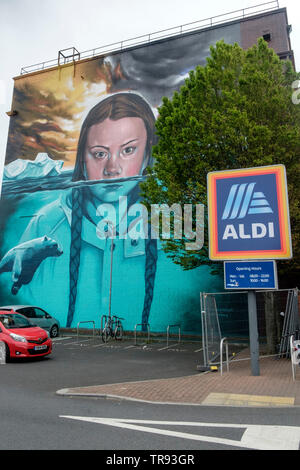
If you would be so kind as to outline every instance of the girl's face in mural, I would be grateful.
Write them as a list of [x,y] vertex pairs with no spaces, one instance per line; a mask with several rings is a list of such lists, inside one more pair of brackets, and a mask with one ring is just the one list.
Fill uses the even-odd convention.
[[87,143],[85,151],[85,164],[88,180],[124,178],[135,176],[140,174],[147,162],[143,166],[147,139],[147,134],[143,119],[136,117],[125,117],[115,121],[108,118],[102,122],[94,125],[89,129],[87,137]]

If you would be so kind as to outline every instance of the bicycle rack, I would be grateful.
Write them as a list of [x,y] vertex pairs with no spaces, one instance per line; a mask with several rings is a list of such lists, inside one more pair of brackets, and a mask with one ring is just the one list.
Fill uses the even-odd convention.
[[100,335],[103,330],[103,319],[105,319],[104,324],[105,325],[107,321],[107,315],[102,315],[101,318]]
[[292,369],[292,373],[293,381],[297,380],[296,379],[296,368],[299,368],[300,362],[300,358],[298,358],[299,354],[300,346],[300,340],[294,340],[295,336],[291,334],[290,339],[290,356]]
[[181,333],[180,324],[176,324],[172,325],[168,325],[167,330],[167,347],[169,344],[169,332],[170,328],[177,327],[178,327],[178,344],[180,344],[181,340]]
[[77,327],[77,342],[79,339],[79,325],[85,323],[93,323],[93,340],[95,336],[95,322],[93,321],[80,321],[82,322],[78,322]]
[[294,337],[292,334],[290,337],[290,355],[291,359],[292,373],[293,381],[295,381],[295,370],[293,360],[293,355],[294,347],[293,345]]
[[226,356],[227,372],[229,372],[229,362],[228,349],[228,345],[227,338],[225,337],[221,339],[220,346],[220,368],[221,376],[223,373],[223,345],[225,342],[226,350]]
[[139,323],[141,324],[136,324],[134,328],[134,335],[135,341],[135,345],[137,345],[136,336],[136,330],[137,326],[141,326],[145,325],[147,326],[148,336],[147,342],[149,343],[150,339],[150,327],[149,323]]

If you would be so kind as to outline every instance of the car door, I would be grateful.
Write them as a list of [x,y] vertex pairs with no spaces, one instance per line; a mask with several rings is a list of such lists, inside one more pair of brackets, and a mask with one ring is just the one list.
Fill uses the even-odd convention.
[[32,307],[23,307],[15,310],[17,312],[23,315],[28,318],[29,322],[34,325],[41,326],[36,321],[36,317],[34,308]]
[[48,329],[47,328],[49,322],[46,318],[46,313],[42,310],[38,308],[29,306],[30,307],[24,307],[16,310],[17,312],[22,314],[27,317],[30,322],[31,323],[44,329]]
[[0,364],[5,364],[6,360],[6,344],[4,340],[5,338],[5,336],[2,331],[2,327],[1,320],[0,321]]
[[0,321],[0,342],[4,341],[5,337],[5,335],[2,330],[3,326],[2,328],[1,318]]
[[49,330],[49,320],[45,311],[40,308],[36,307],[33,307],[34,313],[35,315],[34,320],[37,326],[41,327],[39,328],[44,328],[45,330]]

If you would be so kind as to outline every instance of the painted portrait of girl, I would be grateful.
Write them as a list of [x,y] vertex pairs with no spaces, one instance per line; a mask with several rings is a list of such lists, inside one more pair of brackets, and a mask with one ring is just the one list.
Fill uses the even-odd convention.
[[[78,142],[76,159],[69,188],[56,191],[57,197],[51,202],[43,206],[32,217],[15,250],[18,255],[19,273],[11,272],[14,283],[12,290],[17,303],[36,305],[53,314],[60,322],[62,327],[75,327],[81,322],[94,321],[99,327],[102,315],[107,315],[111,304],[112,314],[124,318],[124,330],[132,330],[139,324],[144,330],[147,323],[155,331],[164,331],[168,325],[182,320],[192,311],[198,312],[198,298],[195,294],[195,287],[208,277],[199,269],[186,272],[172,262],[161,248],[160,241],[150,236],[149,225],[143,226],[144,233],[136,237],[126,236],[129,228],[134,229],[138,219],[129,211],[140,200],[139,182],[146,178],[146,167],[152,165],[151,149],[156,142],[154,111],[144,97],[134,92],[119,92],[107,96],[92,107],[82,123]],[[99,209],[104,203],[114,208],[115,217],[113,221],[113,270],[111,266],[111,237],[99,235],[99,225],[104,218],[104,214]],[[109,214],[105,214],[105,221],[109,218]],[[126,199],[126,204],[119,203]]]
[[[107,202],[115,205],[119,221],[125,214],[119,204],[119,196],[127,196],[129,206],[139,199],[139,181],[143,179],[146,168],[151,162],[151,148],[155,141],[155,117],[149,104],[137,93],[123,92],[108,96],[91,109],[82,124],[72,182],[81,184],[67,191],[61,191],[59,199],[42,208],[31,221],[21,239],[21,243],[37,240],[44,236],[58,244],[63,254],[43,260],[27,285],[20,286],[20,296],[28,301],[43,305],[45,309],[56,312],[64,326],[68,327],[76,325],[78,320],[99,317],[107,312],[110,242],[97,236],[97,224],[100,218],[96,211],[100,203]],[[123,312],[117,312],[123,315],[129,304],[126,298],[134,298],[130,302],[130,315],[135,323],[148,323],[154,288],[157,258],[157,241],[149,238],[138,240],[125,239],[119,235],[117,224],[114,244],[114,258],[115,272],[113,280],[113,290],[115,294],[115,305],[122,305]],[[135,304],[138,305],[139,314],[132,312],[136,310]],[[48,295],[52,289],[57,295]],[[84,184],[85,180],[94,184]],[[127,295],[122,299],[125,291]]]
[[[76,301],[81,244],[82,222],[84,217],[92,221],[98,205],[103,202],[116,203],[116,211],[123,211],[119,204],[119,197],[126,195],[130,204],[136,203],[139,195],[138,181],[130,179],[136,176],[143,176],[147,167],[151,162],[151,148],[155,141],[155,118],[150,106],[142,97],[134,93],[117,93],[103,100],[90,111],[82,126],[79,141],[75,167],[72,181],[87,180],[101,180],[101,184],[72,190],[72,213],[70,259],[70,296],[67,325],[70,326],[74,313]],[[145,284],[145,296],[141,322],[147,324],[152,300],[157,258],[157,241],[148,239],[145,242],[145,270],[144,274]]]

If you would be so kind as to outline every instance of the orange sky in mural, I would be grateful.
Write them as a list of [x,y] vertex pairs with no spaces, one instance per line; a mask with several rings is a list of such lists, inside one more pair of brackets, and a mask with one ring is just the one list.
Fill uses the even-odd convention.
[[86,114],[104,95],[108,93],[111,85],[111,72],[109,64],[101,64],[98,59],[63,67],[37,74],[16,79],[15,86],[13,108],[19,110],[17,119],[15,119],[9,133],[6,164],[18,158],[34,160],[38,152],[47,153],[51,158],[65,161],[64,168],[73,166],[75,161],[77,145],[81,125]]

